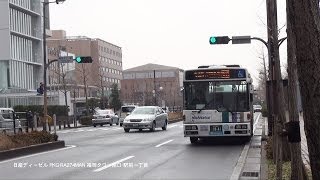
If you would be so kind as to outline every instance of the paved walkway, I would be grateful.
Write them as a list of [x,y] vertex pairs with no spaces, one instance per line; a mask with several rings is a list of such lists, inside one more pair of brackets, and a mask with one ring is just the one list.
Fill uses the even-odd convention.
[[308,169],[312,169],[310,167],[310,162],[309,158],[307,142],[305,133],[304,128],[304,122],[303,117],[301,114],[299,117],[300,125],[301,141],[301,151],[302,159],[304,163]]
[[261,114],[260,116],[255,129],[254,130],[254,135],[251,139],[251,141],[247,144],[245,148],[248,148],[248,150],[244,165],[244,166],[240,175],[239,179],[242,180],[256,180],[261,179],[261,142],[262,136],[265,132],[264,128],[265,126],[264,122],[265,123],[264,119]]

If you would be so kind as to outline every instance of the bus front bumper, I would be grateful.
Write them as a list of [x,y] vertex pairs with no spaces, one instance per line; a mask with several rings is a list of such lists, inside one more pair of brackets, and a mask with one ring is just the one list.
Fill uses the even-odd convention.
[[249,122],[244,122],[246,123],[213,123],[193,124],[185,124],[183,125],[184,133],[184,137],[205,137],[226,136],[251,136],[251,131],[252,133],[251,127]]

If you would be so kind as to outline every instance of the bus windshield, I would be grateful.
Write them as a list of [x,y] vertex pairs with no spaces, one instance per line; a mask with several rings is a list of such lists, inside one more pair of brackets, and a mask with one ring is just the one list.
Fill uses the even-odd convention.
[[185,110],[210,110],[214,109],[220,112],[224,111],[231,112],[246,112],[250,111],[249,104],[249,90],[248,85],[246,81],[200,81],[196,82],[184,82],[185,96]]

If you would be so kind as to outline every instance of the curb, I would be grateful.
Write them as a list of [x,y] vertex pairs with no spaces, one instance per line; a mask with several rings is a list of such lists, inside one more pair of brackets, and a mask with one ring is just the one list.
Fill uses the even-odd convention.
[[25,147],[8,150],[2,151],[0,151],[0,161],[18,157],[32,154],[50,150],[61,148],[65,147],[65,142],[63,141],[58,141],[54,142],[51,142],[34,145],[29,146]]

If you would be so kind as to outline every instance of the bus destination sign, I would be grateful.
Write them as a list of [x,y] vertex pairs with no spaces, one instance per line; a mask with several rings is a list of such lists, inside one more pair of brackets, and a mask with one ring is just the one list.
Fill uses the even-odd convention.
[[246,76],[245,69],[207,69],[205,70],[200,70],[186,71],[186,80],[197,80],[214,79],[233,79],[242,78],[246,78]]

